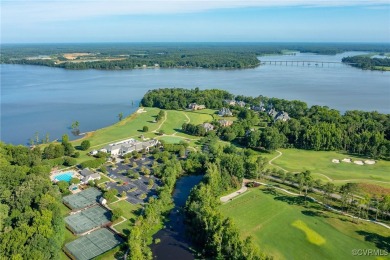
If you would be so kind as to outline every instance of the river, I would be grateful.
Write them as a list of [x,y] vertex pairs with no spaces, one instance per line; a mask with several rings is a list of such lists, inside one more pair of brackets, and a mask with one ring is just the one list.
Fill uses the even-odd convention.
[[183,211],[182,211],[188,197],[192,188],[200,182],[203,177],[199,175],[197,176],[184,176],[177,180],[173,195],[174,207],[169,215],[167,223],[164,223],[166,227],[158,232],[153,236],[153,240],[160,239],[159,243],[151,245],[154,258],[160,260],[168,260],[175,259],[186,260],[195,259],[190,249],[190,243],[188,239],[185,235],[185,229]]
[[[79,121],[81,132],[91,131],[117,122],[119,113],[126,115],[133,113],[142,97],[149,89],[173,87],[193,88],[197,86],[201,89],[212,88],[224,89],[233,93],[251,96],[264,96],[300,100],[312,105],[325,105],[342,111],[358,109],[368,111],[376,110],[383,113],[390,113],[390,72],[365,71],[342,64],[320,67],[312,65],[306,66],[263,65],[253,69],[231,70],[183,69],[144,69],[113,71],[89,70],[69,70],[39,66],[17,65],[0,65],[1,87],[1,116],[0,139],[5,142],[16,144],[27,144],[37,131],[42,139],[47,132],[52,140],[58,138],[65,133],[71,134],[69,128],[73,121]],[[261,61],[272,60],[298,60],[341,61],[342,57],[355,55],[360,53],[353,52],[330,56],[326,55],[304,54],[259,57]]]

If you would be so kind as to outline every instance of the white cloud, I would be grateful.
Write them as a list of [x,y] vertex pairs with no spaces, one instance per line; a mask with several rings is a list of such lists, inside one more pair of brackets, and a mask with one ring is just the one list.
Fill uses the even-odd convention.
[[68,1],[52,0],[37,1],[35,0],[2,0],[1,5],[2,23],[9,24],[18,21],[23,21],[32,23],[37,22],[43,22],[87,19],[92,17],[107,16],[129,15],[146,14],[171,14],[178,13],[199,12],[216,9],[252,7],[280,7],[291,6],[314,7],[351,6],[365,6],[369,7],[382,6],[389,6],[389,0],[287,0],[255,0],[251,1],[243,0],[213,0],[215,1],[203,0],[192,1],[184,0],[177,0],[173,1],[165,0],[66,0]]

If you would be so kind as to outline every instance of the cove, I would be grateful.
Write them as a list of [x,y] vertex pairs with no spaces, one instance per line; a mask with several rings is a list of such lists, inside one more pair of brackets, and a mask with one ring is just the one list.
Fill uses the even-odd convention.
[[153,241],[160,239],[159,243],[151,245],[154,259],[163,260],[178,259],[185,260],[194,259],[192,252],[189,248],[191,244],[187,237],[185,235],[185,228],[183,210],[184,206],[192,188],[200,182],[203,177],[204,176],[199,175],[195,176],[184,176],[177,180],[173,195],[174,207],[171,211],[168,217],[168,220],[165,224],[165,228],[156,233],[153,237]]

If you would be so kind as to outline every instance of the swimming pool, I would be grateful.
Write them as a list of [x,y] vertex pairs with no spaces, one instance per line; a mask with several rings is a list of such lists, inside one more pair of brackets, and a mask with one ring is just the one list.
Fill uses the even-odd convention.
[[69,181],[73,178],[74,172],[72,171],[68,171],[70,172],[65,172],[59,175],[55,176],[55,179],[58,181],[62,181],[71,182]]

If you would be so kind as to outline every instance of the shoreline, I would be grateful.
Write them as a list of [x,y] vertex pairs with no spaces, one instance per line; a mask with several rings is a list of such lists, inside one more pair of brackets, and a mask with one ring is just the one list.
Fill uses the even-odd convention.
[[[108,125],[104,127],[100,128],[87,132],[81,137],[70,141],[70,143],[78,142],[83,140],[94,136],[96,132],[100,131],[118,124],[118,125],[122,125],[133,119],[138,115],[141,113],[148,112],[143,109],[142,107],[142,112],[139,112],[141,108],[139,107],[136,111],[119,121],[113,124]],[[57,138],[57,142],[59,142],[58,140]]]

